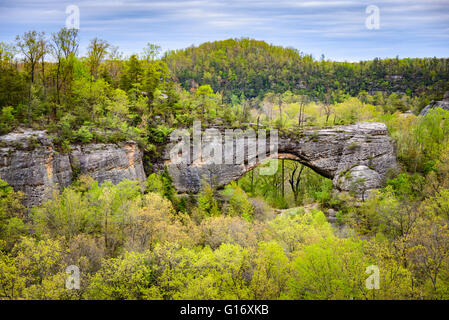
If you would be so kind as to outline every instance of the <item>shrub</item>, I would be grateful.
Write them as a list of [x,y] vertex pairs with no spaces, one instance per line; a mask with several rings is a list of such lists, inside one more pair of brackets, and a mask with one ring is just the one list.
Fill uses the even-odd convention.
[[246,220],[250,222],[253,220],[254,207],[252,205],[249,201],[247,196],[243,189],[238,186],[232,182],[228,190],[230,190],[231,196],[229,200],[226,213],[231,216],[239,215]]
[[4,134],[9,132],[14,128],[15,122],[15,118],[13,114],[14,109],[10,106],[6,106],[8,107],[3,107],[0,114],[0,134]]
[[88,127],[84,126],[81,126],[75,133],[75,139],[76,139],[81,142],[85,143],[89,143],[93,138],[93,135]]

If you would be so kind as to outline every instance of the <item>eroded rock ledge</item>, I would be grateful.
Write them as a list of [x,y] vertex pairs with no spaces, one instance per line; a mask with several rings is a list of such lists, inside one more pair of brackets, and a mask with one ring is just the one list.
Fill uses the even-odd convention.
[[116,183],[124,179],[144,181],[146,177],[144,171],[142,161],[142,153],[135,142],[127,142],[120,146],[115,144],[102,144],[72,145],[70,153],[61,153],[56,151],[51,139],[45,131],[21,130],[0,137],[0,178],[6,181],[17,191],[22,191],[26,194],[25,204],[29,207],[39,204],[50,196],[53,190],[70,185],[77,174],[88,174],[101,183],[107,180]]
[[[278,158],[286,158],[296,160],[311,168],[320,174],[333,180],[334,188],[338,191],[356,191],[361,198],[370,190],[379,188],[384,185],[388,171],[396,169],[397,165],[396,157],[393,143],[389,136],[386,125],[382,123],[366,122],[353,125],[341,126],[326,129],[306,130],[300,134],[289,134],[279,137],[278,150]],[[202,180],[217,188],[221,187],[239,178],[254,167],[247,164],[206,164],[202,162],[185,165],[172,163],[169,156],[170,149],[174,144],[168,144],[164,155],[165,163],[173,180],[174,185],[179,192],[189,192],[196,193],[201,189]]]
[[[101,183],[107,180],[117,183],[124,179],[144,181],[146,178],[142,161],[142,153],[135,142],[127,142],[120,145],[112,144],[100,144],[72,145],[70,153],[61,153],[56,151],[51,139],[45,131],[21,130],[0,137],[0,178],[8,182],[14,189],[23,191],[26,195],[25,204],[31,206],[39,204],[50,196],[53,190],[69,186],[77,174],[88,174]],[[338,191],[356,191],[360,197],[364,197],[369,190],[379,188],[384,185],[388,172],[397,168],[394,146],[389,136],[385,124],[368,122],[317,130],[306,130],[299,134],[287,134],[279,137],[278,148],[278,157],[296,160],[311,168],[320,174],[333,180],[334,188]],[[196,193],[200,191],[203,181],[210,183],[214,188],[219,188],[239,178],[254,167],[246,162],[242,164],[207,164],[203,162],[191,164],[175,164],[170,161],[169,152],[174,144],[167,143],[162,160],[167,167],[177,191],[181,193],[189,192]],[[209,142],[203,140],[203,147]]]

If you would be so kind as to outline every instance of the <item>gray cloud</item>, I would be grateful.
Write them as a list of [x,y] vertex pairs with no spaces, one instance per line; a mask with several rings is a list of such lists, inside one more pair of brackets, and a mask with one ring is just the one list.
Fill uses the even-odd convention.
[[[340,0],[277,0],[204,0],[142,1],[138,0],[124,1],[87,0],[77,1],[41,1],[20,0],[16,1],[0,1],[0,41],[10,41],[15,35],[31,29],[53,32],[63,26],[65,21],[65,7],[70,4],[78,5],[81,12],[81,26],[82,46],[86,46],[88,39],[98,36],[120,46],[125,53],[137,52],[147,42],[159,43],[167,49],[174,49],[213,40],[245,36],[293,47],[318,56],[322,53],[331,58],[353,60],[371,58],[378,55],[385,56],[448,56],[449,1],[435,0],[397,0],[393,1],[381,0],[364,0],[360,1]],[[365,29],[366,5],[376,4],[380,9],[380,17],[381,25],[379,30],[369,30]]]

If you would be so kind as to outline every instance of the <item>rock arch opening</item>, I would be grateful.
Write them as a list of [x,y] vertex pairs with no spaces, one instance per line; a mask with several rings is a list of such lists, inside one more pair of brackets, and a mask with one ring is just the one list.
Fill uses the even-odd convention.
[[307,204],[319,202],[323,204],[331,198],[333,186],[332,180],[318,173],[309,167],[303,164],[297,157],[286,154],[280,154],[278,158],[278,170],[275,175],[268,176],[259,174],[257,169],[263,164],[257,166],[246,173],[236,181],[236,184],[244,190],[250,197],[261,197],[273,207],[281,209],[289,208]]

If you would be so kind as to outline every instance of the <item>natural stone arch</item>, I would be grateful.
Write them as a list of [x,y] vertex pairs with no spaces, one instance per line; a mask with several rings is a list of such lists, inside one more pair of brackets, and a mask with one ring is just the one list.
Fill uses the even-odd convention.
[[[362,198],[367,191],[382,187],[385,182],[388,171],[396,169],[397,165],[393,143],[389,136],[386,125],[382,123],[367,122],[351,125],[320,129],[308,129],[299,133],[290,132],[280,135],[278,143],[278,157],[292,159],[298,161],[322,175],[333,180],[334,188],[339,191],[356,191]],[[198,193],[201,189],[203,180],[216,188],[222,187],[229,183],[238,179],[257,165],[241,164],[204,164],[204,162],[181,164],[172,163],[168,154],[174,144],[168,144],[165,149],[164,158],[169,173],[178,192],[183,193],[187,192]]]

